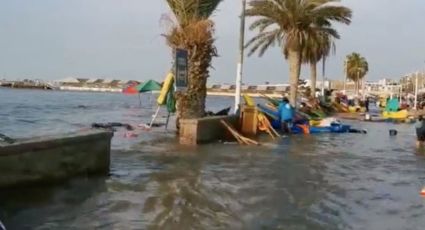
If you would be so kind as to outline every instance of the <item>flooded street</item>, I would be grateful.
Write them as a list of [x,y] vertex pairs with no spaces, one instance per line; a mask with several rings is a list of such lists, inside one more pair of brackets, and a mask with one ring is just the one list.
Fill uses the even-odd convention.
[[[0,218],[9,229],[248,229],[425,229],[425,199],[418,194],[425,183],[425,156],[415,148],[414,125],[402,124],[349,122],[357,128],[366,128],[369,134],[326,134],[289,137],[257,147],[249,147],[230,144],[213,144],[192,148],[179,146],[172,132],[161,131],[142,134],[138,139],[126,140],[118,132],[115,137],[112,154],[111,175],[106,177],[78,178],[59,185],[0,192]],[[9,90],[7,95],[15,99],[9,101],[0,88],[1,120],[0,132],[16,136],[28,136],[53,131],[44,125],[49,124],[55,130],[76,130],[97,121],[145,122],[150,119],[151,109],[136,110],[139,99],[120,95],[29,91],[25,93]],[[209,98],[209,107],[218,110],[232,103],[232,98]],[[390,137],[387,130],[395,128],[399,131],[398,137]],[[34,109],[34,114],[25,113],[22,107]]]

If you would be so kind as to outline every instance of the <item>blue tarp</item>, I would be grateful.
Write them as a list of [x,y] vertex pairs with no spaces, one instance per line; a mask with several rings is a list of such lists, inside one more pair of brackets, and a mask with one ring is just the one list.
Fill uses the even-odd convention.
[[386,109],[384,109],[388,112],[397,112],[399,109],[399,104],[398,99],[394,98],[392,99],[391,99],[387,102]]

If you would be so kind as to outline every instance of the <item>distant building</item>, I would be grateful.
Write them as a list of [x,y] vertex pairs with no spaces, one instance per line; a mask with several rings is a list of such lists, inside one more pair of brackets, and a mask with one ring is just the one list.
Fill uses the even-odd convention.
[[71,77],[70,77],[60,80],[57,81],[59,84],[64,86],[81,87],[82,85],[82,83],[77,78]]
[[[415,91],[416,85],[416,74],[409,74],[402,77],[401,77],[399,82],[402,86],[403,90],[403,92],[409,93],[413,93]],[[422,92],[425,87],[425,72],[424,72],[417,74],[418,82],[418,90]]]
[[[269,84],[255,85],[242,85],[241,88],[242,93],[259,94],[273,94],[280,95],[284,93],[285,92],[289,91],[289,84],[273,84],[267,83]],[[232,84],[214,84],[208,87],[207,87],[209,92],[222,93],[234,93],[236,89],[236,85]]]

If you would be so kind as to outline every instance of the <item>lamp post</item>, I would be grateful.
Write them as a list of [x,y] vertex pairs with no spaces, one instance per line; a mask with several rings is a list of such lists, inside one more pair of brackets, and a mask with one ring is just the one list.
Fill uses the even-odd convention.
[[414,106],[415,110],[417,110],[417,106],[418,100],[417,101],[418,97],[417,99],[418,95],[418,79],[419,73],[417,70],[416,74],[415,83],[415,95]]
[[[322,82],[321,93],[323,100],[325,97],[325,79],[326,63],[326,57],[327,56],[323,55],[322,60]],[[314,90],[315,92],[315,89]]]
[[360,82],[360,72],[361,71],[357,70],[357,75],[356,90],[356,97],[360,96],[359,95],[360,85],[359,86]]
[[246,0],[242,0],[242,9],[240,21],[240,31],[239,52],[239,58],[237,66],[236,86],[235,93],[235,106],[234,108],[235,112],[239,110],[241,97],[242,77],[243,71],[244,51],[244,45],[245,25],[245,18],[246,4]]
[[348,76],[348,61],[346,57],[345,59],[344,63],[345,61],[344,68],[344,73],[345,77],[343,87],[345,96],[347,94],[346,91],[346,84]]
[[363,100],[367,99],[366,98],[366,84],[365,77],[366,77],[365,75],[362,79],[362,88]]

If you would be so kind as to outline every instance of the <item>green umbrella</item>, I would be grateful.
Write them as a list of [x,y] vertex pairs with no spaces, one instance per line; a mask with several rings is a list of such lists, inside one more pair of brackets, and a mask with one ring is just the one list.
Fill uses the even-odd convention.
[[170,114],[171,113],[175,113],[176,111],[176,101],[174,97],[174,87],[171,87],[168,93],[167,94],[166,104],[168,113]]
[[149,80],[145,82],[141,84],[140,84],[135,87],[140,93],[152,91],[157,91],[161,90],[161,84],[153,80]]

